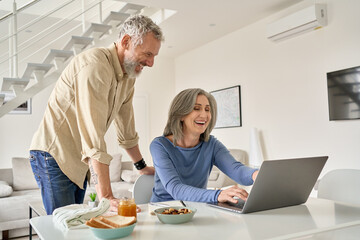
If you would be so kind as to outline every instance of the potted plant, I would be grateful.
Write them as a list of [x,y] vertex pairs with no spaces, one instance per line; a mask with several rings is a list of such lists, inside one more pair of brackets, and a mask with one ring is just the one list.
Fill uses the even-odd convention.
[[96,207],[96,198],[97,194],[95,193],[90,193],[89,196],[91,200],[88,202],[88,205],[91,207]]

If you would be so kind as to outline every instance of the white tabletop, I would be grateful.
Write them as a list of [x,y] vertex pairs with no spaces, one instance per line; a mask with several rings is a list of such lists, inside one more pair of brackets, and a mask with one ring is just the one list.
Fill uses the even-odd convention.
[[[360,206],[353,206],[322,199],[310,198],[306,204],[248,214],[240,214],[210,207],[202,203],[185,202],[188,206],[197,208],[197,212],[191,222],[177,225],[162,224],[155,216],[150,215],[147,209],[147,205],[140,205],[142,212],[138,214],[138,222],[132,234],[123,240],[134,239],[164,240],[171,239],[187,240],[196,239],[217,239],[221,240],[234,239],[275,239],[292,239],[306,236],[306,239],[322,239],[323,234],[328,234],[326,239],[344,239],[344,234],[350,237],[345,239],[355,239],[355,236],[359,236],[360,226]],[[30,220],[31,224],[38,234],[40,238],[44,240],[83,239],[96,239],[89,229],[84,229],[70,230],[65,233],[55,227],[52,221],[52,216],[40,216]]]

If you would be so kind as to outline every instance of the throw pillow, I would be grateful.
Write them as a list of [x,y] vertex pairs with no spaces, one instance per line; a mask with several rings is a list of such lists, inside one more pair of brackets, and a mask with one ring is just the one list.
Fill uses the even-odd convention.
[[211,171],[210,175],[209,176],[208,181],[216,181],[218,179],[220,174],[219,171]]
[[2,197],[6,197],[11,195],[13,191],[12,187],[8,185],[8,183],[4,181],[0,181],[0,198]]
[[38,187],[31,167],[30,162],[28,158],[18,158],[14,157],[13,159],[12,157],[13,178],[13,189],[16,190],[22,190],[37,189]]
[[126,182],[130,183],[134,183],[139,176],[140,176],[140,174],[134,171],[130,170],[123,170],[121,174],[121,179]]
[[122,154],[120,153],[112,156],[113,158],[110,162],[109,170],[110,176],[110,181],[113,182],[117,182],[121,181],[121,171],[122,161],[121,163],[122,158]]

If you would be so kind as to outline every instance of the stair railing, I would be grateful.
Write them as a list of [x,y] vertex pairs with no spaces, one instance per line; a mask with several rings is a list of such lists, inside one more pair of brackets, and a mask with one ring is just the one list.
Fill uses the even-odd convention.
[[[33,42],[37,40],[38,41],[44,38],[46,36],[44,34],[48,35],[55,32],[68,24],[73,21],[77,18],[81,16],[82,18],[82,24],[81,22],[83,33],[86,29],[86,21],[85,14],[89,12],[92,8],[98,7],[98,13],[101,23],[102,13],[102,3],[106,0],[96,0],[91,3],[86,7],[85,0],[81,0],[82,11],[78,11],[75,16],[71,17],[74,13],[70,13],[70,14],[64,17],[57,22],[46,28],[37,34],[31,37],[24,42],[20,44],[17,43],[17,34],[24,31],[35,24],[36,24],[55,13],[61,10],[76,0],[71,0],[64,3],[52,10],[40,16],[19,28],[17,28],[17,16],[19,12],[26,9],[31,6],[40,1],[41,0],[34,0],[28,4],[16,10],[16,3],[14,2],[13,12],[5,15],[0,20],[1,21],[11,17],[13,18],[13,21],[10,34],[0,39],[0,44],[9,39],[9,58],[2,61],[0,61],[0,65],[8,61],[9,61],[9,72],[11,77],[18,77],[18,64],[17,57],[19,52],[18,49],[21,48],[21,51],[24,51],[32,46]],[[40,51],[39,50],[28,56],[26,58],[22,58],[22,62]],[[62,35],[52,41],[52,43],[55,42],[63,36]],[[4,54],[0,55],[0,59],[7,55],[6,51]],[[7,70],[0,72],[0,76],[7,72]],[[64,19],[68,19],[68,20],[64,22]],[[76,27],[72,28],[76,30]],[[49,47],[49,44],[45,45]],[[42,35],[43,37],[38,38]],[[66,32],[69,33],[70,31]]]
[[[112,39],[117,36],[115,30],[129,15],[141,13],[153,18],[158,24],[176,12],[171,10],[157,9],[113,0],[95,0],[89,4],[85,5],[85,0],[72,0],[69,1],[42,15],[19,29],[22,33],[30,26],[41,21],[60,10],[66,10],[65,7],[78,8],[82,11],[76,11],[71,13],[66,16],[61,15],[60,20],[41,30],[36,34],[22,43],[18,46],[17,41],[10,41],[17,37],[18,32],[16,21],[16,3],[14,6],[13,16],[15,20],[12,24],[13,29],[9,37],[10,57],[11,60],[18,58],[19,54],[18,48],[20,45],[22,54],[21,59],[21,63],[26,63],[25,70],[21,78],[18,77],[16,65],[16,71],[12,70],[12,77],[4,77],[1,85],[0,100],[0,117],[10,112],[48,86],[55,82],[59,77],[67,62],[75,55],[86,49],[89,45],[96,46],[106,44],[110,44],[106,38],[110,35]],[[109,15],[102,21],[103,3],[106,3]],[[89,27],[87,27],[87,21],[92,19],[99,16],[99,23],[91,21]],[[79,1],[81,1],[81,7],[77,6],[70,6],[71,3],[79,4]],[[26,62],[30,57],[32,62]],[[121,10],[118,11],[112,11],[117,8]],[[67,40],[66,45],[62,40]],[[83,21],[77,21],[80,17]],[[12,64],[18,64],[15,60]],[[48,53],[44,59],[45,52]],[[8,93],[8,100],[5,99]],[[66,26],[66,30],[61,29]]]
[[[79,13],[76,12],[65,17],[66,21],[62,19],[21,44],[23,52],[33,46],[32,42],[44,40],[45,36],[40,36],[46,32],[46,36],[59,30],[63,26],[75,21],[78,17],[82,16],[82,22],[76,25],[70,29],[48,42],[36,51],[31,50],[31,54],[28,54],[27,57],[22,57],[23,62],[29,58],[36,59],[34,56],[44,50],[50,49],[46,58],[39,63],[28,63],[24,72],[20,79],[17,73],[12,75],[16,77],[4,77],[1,85],[0,100],[0,117],[14,109],[19,105],[39,92],[57,80],[65,64],[64,63],[75,54],[77,54],[86,48],[91,42],[96,45],[99,43],[101,37],[105,34],[110,34],[112,28],[118,26],[120,22],[126,19],[131,14],[117,12],[113,12],[114,7],[108,6],[110,13],[105,21],[108,22],[114,20],[118,23],[115,25],[107,25],[101,24],[102,20],[103,2],[111,0],[97,0],[86,7],[85,0],[82,0],[82,11]],[[55,42],[65,35],[71,35],[74,29],[76,30],[82,24],[82,33],[77,36],[73,36],[63,48],[51,49],[51,44]],[[86,20],[83,16],[97,6],[99,11],[93,15],[98,16],[100,24],[95,23],[91,23],[90,27],[86,30]],[[133,11],[133,13],[139,13],[145,7],[127,3],[122,3],[118,1],[112,1],[123,4],[121,9]],[[57,11],[53,10],[32,21],[38,22]],[[7,39],[17,37],[18,32],[16,24],[13,24],[14,30]],[[16,48],[16,52],[10,51],[12,58],[17,57],[19,53]],[[13,18],[16,19],[16,4],[14,4]],[[14,96],[6,101],[5,94],[10,94]],[[75,0],[63,4],[64,7]],[[22,27],[20,31],[25,31],[26,27]],[[57,9],[62,9],[62,7],[57,7]],[[89,37],[94,35],[94,39]],[[28,23],[27,26],[33,26]],[[30,84],[31,80],[33,84]]]

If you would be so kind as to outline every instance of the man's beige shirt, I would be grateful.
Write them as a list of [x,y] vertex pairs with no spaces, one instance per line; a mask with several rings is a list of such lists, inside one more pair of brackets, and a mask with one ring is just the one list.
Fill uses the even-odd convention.
[[52,155],[65,175],[82,189],[88,169],[87,161],[89,157],[102,163],[109,164],[112,158],[107,152],[104,136],[113,120],[116,127],[118,142],[124,148],[130,148],[136,146],[138,142],[138,136],[135,130],[134,116],[132,102],[134,94],[134,87],[135,79],[128,78],[123,74],[114,44],[109,48],[94,48],[82,53],[75,57],[62,73],[51,95],[42,121],[32,140],[30,150],[39,150],[48,152]]

